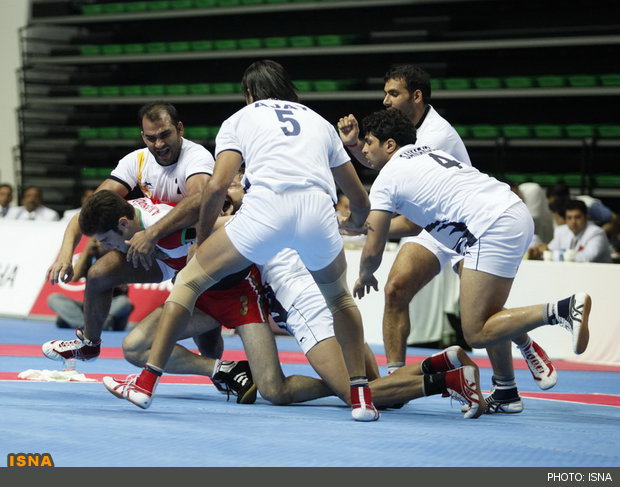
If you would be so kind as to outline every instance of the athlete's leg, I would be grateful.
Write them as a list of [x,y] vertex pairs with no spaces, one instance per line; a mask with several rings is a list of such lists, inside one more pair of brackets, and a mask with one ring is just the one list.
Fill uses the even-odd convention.
[[417,243],[410,242],[404,244],[400,249],[391,268],[385,288],[385,306],[383,318],[383,338],[388,363],[404,364],[406,360],[407,339],[411,330],[409,305],[414,296],[440,272],[440,265],[436,256],[428,249]]
[[[153,311],[136,325],[123,340],[123,351],[126,360],[139,367],[144,367],[154,338],[157,332],[159,320],[163,312],[163,305]],[[170,373],[204,375],[212,377],[215,360],[199,355],[176,343],[164,371]],[[196,308],[188,326],[179,336],[179,340],[191,337],[197,334],[205,333],[212,329],[219,329],[219,323]]]
[[322,381],[315,378],[298,375],[285,377],[281,367],[274,337],[269,325],[265,323],[256,323],[239,326],[237,329],[243,342],[245,351],[248,358],[253,379],[262,397],[276,405],[282,405],[310,400],[333,395],[332,390]]
[[161,282],[163,275],[159,266],[154,266],[147,270],[141,267],[135,269],[132,264],[127,262],[125,255],[117,251],[109,251],[92,265],[88,272],[84,296],[84,337],[92,342],[99,342],[103,325],[110,311],[113,290],[117,285],[132,283],[148,283]]

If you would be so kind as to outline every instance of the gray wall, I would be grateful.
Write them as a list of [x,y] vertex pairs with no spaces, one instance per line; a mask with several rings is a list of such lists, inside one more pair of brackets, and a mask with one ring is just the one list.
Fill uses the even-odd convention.
[[10,182],[15,187],[18,182],[15,178],[15,168],[13,158],[13,149],[18,143],[18,136],[16,110],[18,106],[18,91],[16,71],[20,66],[20,58],[18,38],[18,29],[26,24],[28,19],[30,4],[29,0],[0,0],[0,94],[0,125],[2,134],[0,148],[0,182]]

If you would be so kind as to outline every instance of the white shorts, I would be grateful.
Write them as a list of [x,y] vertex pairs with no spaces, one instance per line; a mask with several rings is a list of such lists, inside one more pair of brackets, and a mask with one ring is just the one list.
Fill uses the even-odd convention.
[[277,322],[278,326],[286,330],[290,335],[294,336],[303,352],[307,354],[309,350],[321,341],[335,336],[333,324],[333,317],[326,305],[324,298],[316,285],[312,285],[296,298],[294,302],[287,311],[286,323]]
[[400,244],[401,247],[406,244],[411,243],[419,244],[434,254],[438,260],[440,265],[441,270],[449,261],[453,267],[464,258],[462,256],[445,246],[427,232],[428,231],[423,230],[417,236],[405,237],[401,239]]
[[162,273],[162,278],[160,282],[163,282],[173,278],[178,271],[169,266],[163,262],[159,260],[155,259]]
[[498,276],[508,278],[514,278],[533,237],[534,233],[534,223],[529,211],[524,203],[519,202],[508,208],[477,241],[473,246],[467,248],[464,263],[465,268],[486,272]]
[[247,259],[259,265],[263,265],[282,249],[291,248],[297,251],[305,266],[312,271],[321,269],[332,263],[343,247],[343,241],[339,232],[337,218],[331,197],[325,192],[318,190],[290,191],[285,194],[276,194],[266,189],[254,189],[244,196],[243,204],[234,216],[226,223],[225,230],[234,247]]

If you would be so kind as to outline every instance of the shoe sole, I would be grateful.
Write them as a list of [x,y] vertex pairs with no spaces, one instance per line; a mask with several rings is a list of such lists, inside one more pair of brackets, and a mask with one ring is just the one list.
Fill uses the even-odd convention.
[[579,330],[577,342],[574,350],[575,354],[579,354],[583,353],[586,349],[588,345],[589,339],[589,329],[588,325],[589,315],[591,308],[592,301],[590,296],[586,294],[584,300],[584,305],[582,313],[581,325]]
[[237,403],[242,404],[252,404],[256,401],[257,395],[257,388],[256,384],[253,384],[243,396],[238,396]]
[[486,403],[480,387],[479,369],[474,363],[474,372],[476,380],[476,392],[478,396],[478,409],[476,413],[468,419],[476,419],[486,412]]
[[109,392],[119,399],[125,399],[129,401],[131,403],[141,408],[142,409],[147,409],[150,405],[150,401],[146,404],[141,403],[131,400],[131,399],[120,394],[113,388],[109,387],[104,381],[103,383],[104,385]]
[[[536,366],[529,361],[526,355],[523,350],[520,350],[522,356],[527,365],[536,384],[541,390],[547,390],[553,388],[557,383],[558,378],[557,375],[557,371],[555,367],[547,355],[547,359],[551,365],[546,364],[547,367],[553,367],[553,371],[552,374],[547,376],[543,379],[536,377],[536,372],[531,369]],[[537,351],[536,353],[542,360],[544,364],[544,360],[540,354]],[[546,354],[544,350],[540,349]],[[539,348],[541,347],[536,344]]]

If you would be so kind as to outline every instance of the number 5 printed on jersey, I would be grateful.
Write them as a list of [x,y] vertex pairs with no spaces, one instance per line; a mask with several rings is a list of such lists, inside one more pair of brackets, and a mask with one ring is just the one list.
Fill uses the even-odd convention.
[[[298,121],[292,117],[294,111],[290,110],[286,110],[276,109],[275,111],[277,115],[279,121],[283,122],[284,125],[280,127],[283,132],[286,136],[295,136],[299,134],[301,129],[300,125]],[[290,123],[290,131],[289,129],[289,125]]]

